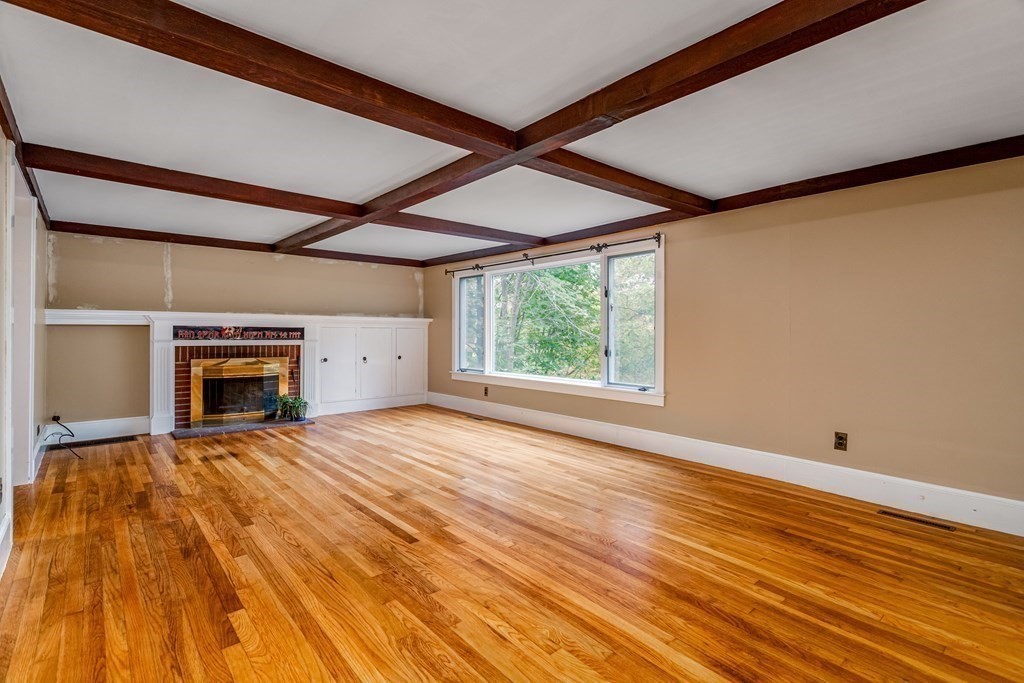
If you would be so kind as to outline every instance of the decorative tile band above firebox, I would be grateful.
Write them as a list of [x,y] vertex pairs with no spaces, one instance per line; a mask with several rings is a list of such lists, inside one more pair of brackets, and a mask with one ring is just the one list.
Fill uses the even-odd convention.
[[305,339],[305,329],[301,327],[259,327],[237,326],[190,326],[174,325],[172,333],[174,341],[206,341],[235,340],[252,342],[259,341],[296,341]]
[[175,347],[174,394],[174,426],[179,429],[189,427],[192,420],[192,377],[194,360],[205,360],[243,358],[271,358],[283,360],[287,359],[287,380],[288,396],[301,396],[301,344],[279,344],[277,345],[181,345]]

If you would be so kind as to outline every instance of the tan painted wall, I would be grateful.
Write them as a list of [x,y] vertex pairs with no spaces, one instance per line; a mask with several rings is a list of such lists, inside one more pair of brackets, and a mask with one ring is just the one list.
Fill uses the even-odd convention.
[[178,311],[418,316],[421,311],[421,270],[413,268],[158,243],[51,233],[49,308],[89,308],[127,310],[174,310]]
[[[419,316],[422,306],[421,269],[156,243],[50,233],[48,307],[180,311]],[[149,415],[148,380],[148,328],[50,326],[46,355],[46,417],[56,412],[69,422]]]
[[[1024,158],[693,219],[660,228],[667,234],[666,404],[663,408],[494,386],[486,400],[720,442],[1024,500],[1024,447],[1020,435],[1024,416]],[[451,380],[451,281],[439,267],[426,270],[426,315],[436,320],[430,327],[430,391],[483,400],[482,385]],[[848,431],[851,445],[847,453],[832,450],[833,431]]]
[[59,414],[64,422],[71,422],[143,416],[149,416],[149,328],[145,326],[50,326],[47,337],[46,399],[48,415]]

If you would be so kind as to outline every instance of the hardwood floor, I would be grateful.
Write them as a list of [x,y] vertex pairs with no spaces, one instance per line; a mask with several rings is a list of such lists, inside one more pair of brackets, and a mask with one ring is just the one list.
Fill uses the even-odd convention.
[[875,506],[757,478],[428,407],[415,407],[323,418],[313,428],[255,432],[176,442],[166,436],[82,449],[83,462],[63,450],[50,453],[36,483],[16,491],[16,547],[0,586],[0,676],[10,680],[333,680],[774,680],[1024,680],[1024,539],[968,528],[947,532],[879,516]]

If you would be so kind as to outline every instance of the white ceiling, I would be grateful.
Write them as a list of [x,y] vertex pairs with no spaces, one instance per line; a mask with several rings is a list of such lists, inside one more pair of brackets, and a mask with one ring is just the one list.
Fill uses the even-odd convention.
[[663,211],[663,208],[593,188],[537,171],[521,167],[514,167],[416,205],[415,212],[422,215],[537,235],[546,236]]
[[500,246],[501,243],[449,235],[437,234],[373,224],[368,224],[330,238],[314,245],[315,248],[347,252],[423,260],[461,252]]
[[119,227],[269,243],[324,220],[317,216],[164,191],[51,172],[35,171],[51,219]]
[[645,0],[639,3],[614,0],[375,0],[371,2],[340,2],[336,0],[307,0],[284,2],[272,0],[183,0],[187,6],[377,78],[514,129],[519,128],[626,75],[774,4],[776,0]]
[[269,89],[24,10],[0,2],[0,70],[24,139],[31,142],[271,187],[361,203],[464,155],[465,151]]
[[671,185],[716,198],[798,180],[1024,133],[1024,3],[1020,0],[931,0],[693,95],[570,145],[572,150]]

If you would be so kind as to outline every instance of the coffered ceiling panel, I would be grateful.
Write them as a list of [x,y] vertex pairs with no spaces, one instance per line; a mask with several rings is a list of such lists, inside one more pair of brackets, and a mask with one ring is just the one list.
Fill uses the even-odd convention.
[[312,245],[312,248],[355,253],[422,260],[461,252],[498,246],[501,243],[371,224],[367,224]]
[[0,70],[25,141],[162,167],[360,203],[464,155],[462,150],[269,89],[12,6],[0,2]]
[[645,0],[639,3],[616,0],[450,0],[375,0],[371,2],[339,2],[335,0],[293,0],[286,2],[239,0],[185,0],[182,4],[382,80],[514,129],[521,127],[633,71],[696,42],[775,3],[771,0]]
[[554,234],[663,211],[660,207],[606,192],[522,167],[514,167],[417,205],[414,209],[418,214],[543,236]]
[[983,2],[931,0],[615,126],[569,146],[574,151],[684,189],[717,198],[789,182],[1024,133],[1024,4],[1019,0],[987,0]]
[[37,177],[52,219],[117,227],[267,243],[324,220],[320,217],[208,198],[150,189],[69,175],[37,171]]

